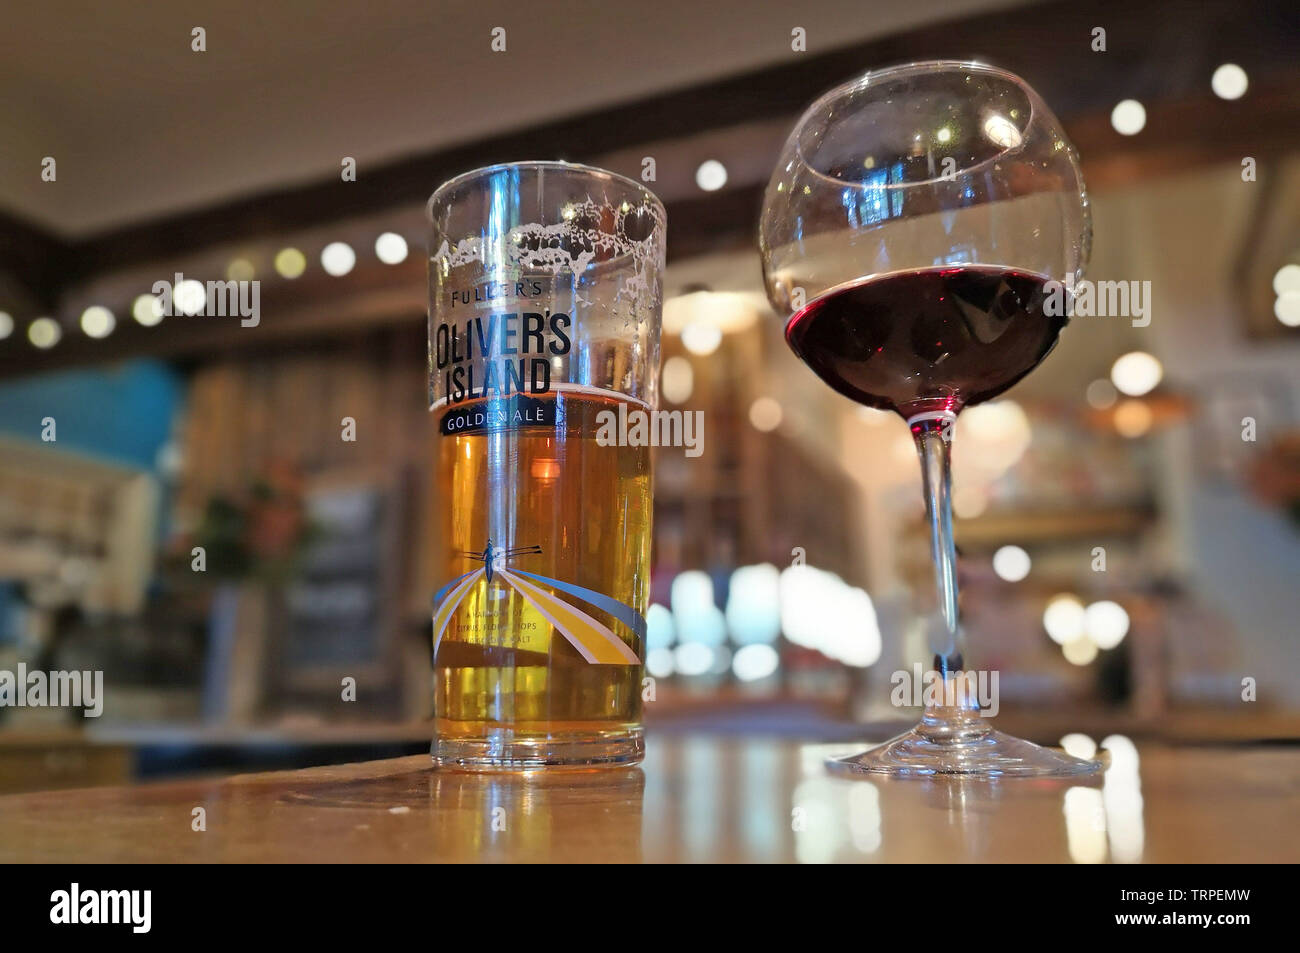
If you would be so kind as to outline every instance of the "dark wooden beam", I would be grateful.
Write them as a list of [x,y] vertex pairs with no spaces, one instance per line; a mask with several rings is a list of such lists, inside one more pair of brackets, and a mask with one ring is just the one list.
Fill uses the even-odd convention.
[[[851,47],[792,57],[779,66],[384,165],[347,184],[332,179],[131,225],[83,240],[66,243],[22,222],[0,217],[0,267],[20,283],[30,309],[51,309],[64,288],[126,267],[169,262],[217,243],[258,240],[423,201],[438,182],[467,168],[527,156],[593,161],[602,155],[739,125],[792,117],[820,91],[865,69],[920,58],[980,58],[1022,73],[1057,111],[1083,156],[1085,175],[1093,189],[1250,154],[1261,159],[1300,147],[1300,70],[1292,46],[1300,30],[1300,7],[1291,0],[1245,0],[1235,3],[1165,3],[1148,0],[1107,0],[1084,6],[1071,2],[1041,4],[933,26]],[[70,327],[58,347],[42,353],[21,340],[21,329],[0,351],[0,376],[148,354],[175,357],[262,345],[276,339],[338,333],[343,321],[386,322],[418,320],[423,298],[422,260],[417,256],[398,268],[359,263],[356,272],[341,280],[310,273],[294,283],[266,282],[263,328],[241,329],[236,319],[168,319],[160,328],[141,329],[119,308],[119,327],[108,340],[91,341]],[[669,203],[669,259],[729,248],[753,247],[762,186],[748,183]],[[1246,98],[1229,104],[1212,96],[1207,83],[1215,66],[1231,59],[1246,67],[1252,81]],[[1148,128],[1137,137],[1122,137],[1109,126],[1110,108],[1127,96],[1139,98],[1148,106]],[[1094,52],[1089,42],[1095,26],[1107,29],[1107,52]],[[28,316],[5,302],[23,324]]]
[[[54,348],[41,351],[20,340],[0,349],[0,378],[137,357],[157,357],[178,360],[238,352],[401,323],[424,323],[426,278],[424,257],[416,253],[398,266],[388,266],[366,257],[345,278],[333,278],[314,268],[295,281],[271,280],[261,283],[261,322],[255,327],[242,327],[238,317],[170,317],[154,328],[141,327],[125,313],[128,302],[116,302],[119,318],[118,326],[108,338],[96,341],[73,329],[65,329],[63,340]],[[668,204],[670,260],[728,247],[753,247],[762,188],[749,187]],[[673,227],[675,222],[685,223],[680,232]]]
[[1092,190],[1163,176],[1214,163],[1239,162],[1247,156],[1255,158],[1259,165],[1300,148],[1300,73],[1286,78],[1268,76],[1253,78],[1249,101],[1225,102],[1208,90],[1149,104],[1146,125],[1138,136],[1122,136],[1111,127],[1109,111],[1077,116],[1065,122],[1067,133],[1080,149],[1086,181]]
[[[871,68],[921,58],[980,58],[1009,68],[1026,77],[1063,118],[1106,115],[1118,100],[1134,96],[1152,104],[1205,90],[1214,66],[1234,58],[1256,76],[1283,69],[1295,80],[1294,41],[1300,34],[1300,6],[1292,0],[1238,0],[1234,2],[1167,2],[1163,0],[1108,0],[1087,4],[1064,0],[931,25],[905,34],[820,53],[793,54],[785,64],[437,152],[392,162],[345,184],[337,179],[251,196],[217,206],[126,226],[75,244],[63,270],[67,283],[137,262],[189,252],[211,244],[306,228],[398,205],[424,201],[438,183],[467,169],[526,156],[581,161],[652,139],[686,136],[733,124],[794,114],[824,89]],[[1107,30],[1107,52],[1091,50],[1092,30],[1099,25]],[[1180,142],[1195,146],[1194,128],[1168,130]]]
[[0,304],[6,311],[24,308],[41,311],[52,309],[67,278],[67,269],[74,254],[72,246],[39,227],[0,211],[0,286],[5,288],[6,300]]

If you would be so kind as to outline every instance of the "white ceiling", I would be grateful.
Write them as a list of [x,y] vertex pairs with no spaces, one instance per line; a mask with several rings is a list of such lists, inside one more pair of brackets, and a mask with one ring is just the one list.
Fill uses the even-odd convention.
[[[106,4],[100,0],[45,0],[6,8],[0,70],[0,208],[66,236],[82,236],[123,224],[280,186],[337,176],[343,156],[356,157],[360,175],[377,163],[760,67],[791,57],[790,29],[804,27],[811,54],[931,23],[1018,4],[1015,0],[808,0],[797,5],[746,0],[675,0],[433,3],[414,0],[284,0],[255,4]],[[490,31],[499,25],[507,30],[507,53],[490,52]],[[41,161],[47,155],[57,160],[57,182],[41,182]],[[207,52],[191,52],[191,28],[206,29]]]

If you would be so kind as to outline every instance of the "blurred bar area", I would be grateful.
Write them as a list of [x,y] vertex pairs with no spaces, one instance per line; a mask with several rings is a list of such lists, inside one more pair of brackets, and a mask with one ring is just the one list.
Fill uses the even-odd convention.
[[[963,620],[979,667],[1001,671],[999,728],[1050,745],[1067,735],[1235,744],[1300,738],[1296,595],[1300,555],[1300,13],[1290,0],[1213,4],[919,1],[882,11],[841,0],[777,10],[724,2],[725,39],[677,0],[645,8],[636,32],[585,2],[550,11],[539,34],[513,29],[498,71],[482,70],[494,16],[513,23],[503,2],[439,11],[399,2],[377,19],[348,4],[290,2],[247,19],[206,10],[207,52],[190,50],[188,14],[115,10],[111,27],[153,58],[127,71],[119,48],[91,41],[107,14],[91,4],[14,10],[13,33],[43,40],[6,55],[9,136],[0,183],[0,670],[102,672],[102,695],[77,707],[0,706],[0,793],[369,760],[429,750],[431,601],[441,554],[427,390],[424,202],[439,182],[478,166],[533,157],[588,163],[643,181],[669,210],[660,406],[704,413],[699,455],[657,450],[646,719],[649,733],[845,741],[907,727],[920,709],[897,704],[895,675],[927,661],[923,620],[934,584],[914,445],[902,420],[835,395],[790,353],[764,292],[755,240],[761,195],[787,130],[813,96],[866,69],[919,58],[981,59],[1021,74],[1051,103],[1081,154],[1096,228],[1088,279],[1147,289],[1141,318],[1075,316],[1041,371],[958,419],[953,467]],[[561,42],[586,52],[580,69],[527,70]],[[481,36],[483,51],[458,50],[441,38]],[[791,51],[791,26],[806,29],[806,51]],[[329,42],[303,24],[330,17]],[[24,97],[44,89],[39,117]]]

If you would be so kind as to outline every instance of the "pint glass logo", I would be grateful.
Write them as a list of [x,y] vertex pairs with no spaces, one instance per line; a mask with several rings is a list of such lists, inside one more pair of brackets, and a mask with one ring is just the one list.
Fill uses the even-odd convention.
[[468,592],[480,579],[504,581],[560,632],[589,664],[641,664],[637,654],[607,626],[579,607],[543,589],[542,585],[555,589],[579,602],[603,611],[626,625],[639,637],[644,638],[646,631],[646,619],[634,609],[602,593],[515,568],[507,569],[506,562],[517,556],[541,554],[541,546],[498,548],[489,539],[482,553],[462,553],[466,558],[483,562],[483,567],[471,571],[453,580],[437,592],[433,599],[433,626],[435,655],[450,620]]
[[504,568],[507,559],[522,555],[542,553],[541,547],[537,545],[505,549],[493,547],[491,538],[489,538],[486,546],[482,553],[461,553],[470,559],[483,562],[486,580],[490,583],[494,577],[494,573]]

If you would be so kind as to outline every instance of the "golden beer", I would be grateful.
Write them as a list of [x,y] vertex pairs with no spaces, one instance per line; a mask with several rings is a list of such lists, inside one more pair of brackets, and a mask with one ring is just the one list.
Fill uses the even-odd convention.
[[[489,543],[496,570],[520,570],[607,595],[644,615],[648,607],[652,504],[649,447],[599,446],[596,437],[598,412],[617,409],[617,398],[568,389],[550,396],[552,426],[443,437],[439,448],[440,520],[449,553],[442,577],[451,580],[481,565]],[[589,663],[546,616],[546,609],[494,570],[492,581],[473,586],[450,618],[438,646],[435,686],[436,731],[441,738],[480,738],[504,724],[518,736],[543,736],[556,731],[623,734],[635,730],[641,718],[641,665]],[[644,657],[643,634],[597,606],[581,608],[603,622],[640,658]],[[488,497],[512,500],[508,513],[494,510]],[[562,598],[562,590],[542,584],[543,590]]]

